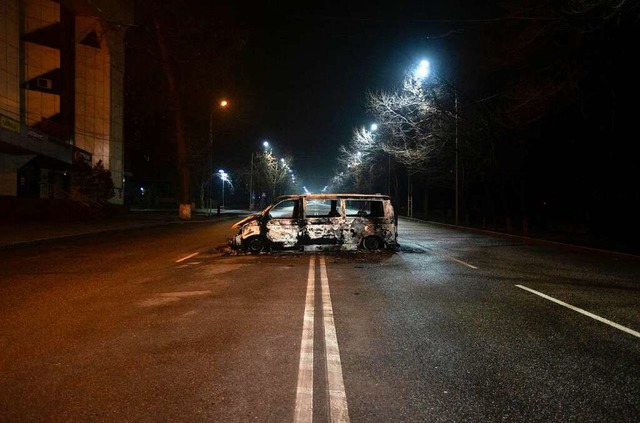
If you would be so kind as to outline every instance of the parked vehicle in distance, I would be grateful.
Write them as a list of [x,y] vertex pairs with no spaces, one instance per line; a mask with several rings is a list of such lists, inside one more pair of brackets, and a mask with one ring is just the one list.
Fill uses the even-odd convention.
[[255,254],[265,251],[287,250],[310,251],[343,250],[362,250],[397,249],[397,218],[389,196],[377,194],[303,194],[281,196],[259,213],[251,215],[231,226],[238,229],[238,234],[228,241],[231,247]]

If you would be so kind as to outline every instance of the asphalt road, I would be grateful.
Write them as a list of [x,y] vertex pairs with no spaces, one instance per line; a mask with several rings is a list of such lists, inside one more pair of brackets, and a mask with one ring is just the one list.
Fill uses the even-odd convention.
[[638,422],[640,416],[640,259],[573,250],[463,232],[445,227],[401,220],[399,252],[235,255],[218,248],[232,232],[229,222],[173,225],[32,245],[0,252],[0,422],[15,422],[347,422]]

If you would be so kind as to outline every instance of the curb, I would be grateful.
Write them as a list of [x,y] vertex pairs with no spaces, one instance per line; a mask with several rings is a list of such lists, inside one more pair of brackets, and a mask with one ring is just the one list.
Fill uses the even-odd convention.
[[404,219],[416,222],[426,223],[479,234],[488,235],[501,238],[514,239],[520,240],[524,242],[532,244],[549,245],[569,250],[623,257],[637,260],[640,259],[640,255],[616,251],[584,246],[556,241],[546,240],[547,239],[529,237],[501,232],[486,230],[464,226],[456,225],[404,216],[398,216]]

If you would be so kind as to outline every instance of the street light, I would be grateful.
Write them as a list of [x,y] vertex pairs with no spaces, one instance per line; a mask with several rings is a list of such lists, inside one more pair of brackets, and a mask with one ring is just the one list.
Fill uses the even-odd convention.
[[220,169],[218,172],[218,176],[219,176],[222,182],[222,208],[224,208],[225,207],[224,202],[224,190],[225,182],[229,182],[229,176],[224,170]]
[[[390,153],[387,153],[388,159],[388,165],[387,184],[387,195],[390,195]],[[370,132],[372,133],[376,131],[377,131],[378,127],[379,127],[377,123],[374,123],[370,125]]]
[[254,207],[254,203],[253,182],[253,169],[254,153],[253,150],[251,154],[250,169],[250,185],[249,189],[250,193],[249,210],[252,211]]
[[[455,114],[455,225],[457,226],[459,222],[459,189],[458,156],[458,97],[457,90],[454,86],[453,90],[454,94]],[[422,60],[415,72],[416,78],[420,80],[426,78],[430,73],[430,65],[428,61]]]
[[419,64],[418,68],[416,69],[415,74],[418,79],[423,79],[429,76],[430,70],[430,63],[426,60],[422,60]]
[[[255,196],[253,190],[253,167],[254,157],[254,153],[253,151],[251,155],[250,170],[250,194],[249,209],[251,212],[254,208],[255,204]],[[270,146],[269,142],[265,140],[262,144],[266,151]]]
[[[209,137],[210,139],[210,170],[209,174],[213,174],[213,159],[214,161],[213,152],[213,115],[216,108],[212,106],[210,113]],[[213,186],[212,182],[209,189],[209,214],[212,215],[213,213],[212,208]],[[219,108],[224,109],[228,107],[229,103],[226,99],[222,99],[219,103]]]

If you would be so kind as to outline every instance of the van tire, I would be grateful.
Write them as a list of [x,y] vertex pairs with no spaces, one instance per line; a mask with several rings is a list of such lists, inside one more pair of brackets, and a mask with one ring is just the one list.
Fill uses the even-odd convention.
[[374,251],[382,249],[383,245],[383,242],[381,238],[377,236],[373,235],[372,236],[368,236],[363,239],[362,244],[363,248],[366,250],[370,251]]
[[266,245],[266,243],[263,237],[261,236],[252,236],[246,241],[246,245],[247,251],[248,251],[252,254],[258,254],[264,250]]

